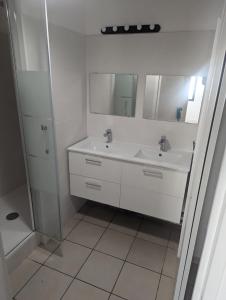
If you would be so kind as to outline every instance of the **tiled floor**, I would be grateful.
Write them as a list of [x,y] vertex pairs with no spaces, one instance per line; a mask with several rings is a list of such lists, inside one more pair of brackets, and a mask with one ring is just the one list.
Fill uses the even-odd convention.
[[29,299],[36,300],[46,299],[51,300],[118,300],[122,299],[135,300],[172,300],[178,265],[178,260],[176,256],[176,250],[179,238],[179,229],[173,225],[151,219],[135,214],[88,202],[86,206],[67,223],[64,230],[64,241],[60,247],[49,252],[39,247],[31,254],[11,276],[15,300],[25,300]]

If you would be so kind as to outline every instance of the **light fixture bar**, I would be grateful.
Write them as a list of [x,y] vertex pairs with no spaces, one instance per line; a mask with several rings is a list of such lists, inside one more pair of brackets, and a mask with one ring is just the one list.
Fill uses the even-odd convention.
[[101,33],[105,35],[122,34],[128,34],[147,33],[156,33],[160,31],[161,30],[161,26],[158,24],[150,24],[142,25],[138,24],[140,25],[135,25],[113,26],[108,26],[101,28]]

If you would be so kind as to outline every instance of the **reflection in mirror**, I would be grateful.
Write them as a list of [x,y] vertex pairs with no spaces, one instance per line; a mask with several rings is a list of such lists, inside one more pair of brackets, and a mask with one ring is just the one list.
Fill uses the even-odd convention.
[[137,89],[137,84],[138,76],[133,74],[107,74],[91,73],[89,78],[90,98],[90,112],[93,113],[109,115],[113,115],[131,117],[135,116],[136,99]]
[[146,81],[145,96],[144,103],[143,116],[145,119],[149,119],[167,121],[181,122],[197,124],[199,120],[199,118],[205,86],[205,78],[198,76],[173,76],[151,75],[146,75]]

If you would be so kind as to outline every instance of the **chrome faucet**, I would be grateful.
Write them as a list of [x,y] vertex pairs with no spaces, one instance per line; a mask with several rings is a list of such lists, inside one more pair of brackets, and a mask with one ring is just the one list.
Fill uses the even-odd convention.
[[167,136],[161,136],[161,138],[159,142],[160,148],[161,151],[166,152],[170,149],[170,144],[167,138],[165,137]]
[[111,143],[113,138],[112,137],[112,130],[111,129],[107,129],[104,134],[104,137],[107,137],[107,141],[105,142],[110,143]]

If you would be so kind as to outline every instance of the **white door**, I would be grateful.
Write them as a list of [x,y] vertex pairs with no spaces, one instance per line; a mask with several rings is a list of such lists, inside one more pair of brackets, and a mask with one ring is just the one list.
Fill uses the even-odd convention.
[[225,299],[226,291],[226,242],[225,238],[226,234],[226,187],[225,183],[226,175],[226,148],[224,152],[224,157],[221,164],[221,168],[219,176],[216,190],[213,203],[212,211],[210,216],[206,238],[196,282],[194,291],[192,300],[202,299],[205,300],[221,300]]
[[225,60],[226,42],[226,18],[224,12],[220,21],[219,19],[218,25],[211,62],[210,71],[204,105],[200,122],[197,140],[197,145],[194,156],[194,163],[189,186],[185,215],[185,219],[183,224],[181,241],[179,250],[181,258],[180,263],[175,292],[174,300],[183,300],[190,268],[200,219],[207,185],[219,128],[224,106],[226,86]]

